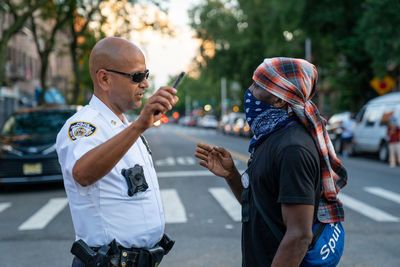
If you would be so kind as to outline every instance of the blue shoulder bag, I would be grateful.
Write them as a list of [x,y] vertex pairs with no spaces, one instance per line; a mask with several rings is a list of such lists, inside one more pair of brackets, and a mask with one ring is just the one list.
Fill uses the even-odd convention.
[[[329,223],[327,224],[316,221],[313,226],[313,239],[303,260],[300,267],[314,267],[321,266],[328,267],[335,266],[338,264],[343,253],[345,233],[341,222],[335,223]],[[267,215],[262,208],[256,197],[254,190],[251,190],[253,198],[256,208],[278,241],[281,242],[283,234]]]

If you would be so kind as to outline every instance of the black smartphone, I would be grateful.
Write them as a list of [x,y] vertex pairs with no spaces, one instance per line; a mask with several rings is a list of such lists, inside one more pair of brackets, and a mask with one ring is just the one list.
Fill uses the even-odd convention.
[[[172,86],[174,88],[176,88],[184,76],[185,74],[185,72],[181,72],[178,77],[174,82]],[[160,112],[161,111],[156,111],[155,110],[154,115],[158,115]]]
[[172,86],[174,88],[176,88],[184,76],[185,74],[185,72],[181,72],[178,77],[175,81]]

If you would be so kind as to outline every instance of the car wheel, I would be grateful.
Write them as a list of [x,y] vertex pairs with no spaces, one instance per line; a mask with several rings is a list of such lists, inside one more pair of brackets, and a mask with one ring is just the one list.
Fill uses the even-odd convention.
[[388,144],[386,142],[382,142],[379,149],[378,154],[379,160],[384,161],[382,162],[387,162],[388,160],[388,155],[389,153],[388,148]]

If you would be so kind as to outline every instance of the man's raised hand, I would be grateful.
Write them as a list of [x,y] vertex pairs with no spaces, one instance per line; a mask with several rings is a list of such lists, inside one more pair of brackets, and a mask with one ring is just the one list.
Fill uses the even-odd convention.
[[200,159],[199,164],[209,170],[214,174],[223,178],[228,179],[235,173],[236,168],[233,161],[231,154],[225,149],[221,147],[214,147],[200,142],[197,146],[196,151],[194,155],[199,159]]

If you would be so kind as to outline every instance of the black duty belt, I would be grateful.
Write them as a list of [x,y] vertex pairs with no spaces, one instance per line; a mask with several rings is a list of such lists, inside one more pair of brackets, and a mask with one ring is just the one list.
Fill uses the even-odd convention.
[[160,242],[155,247],[150,249],[140,248],[125,248],[118,245],[115,239],[109,244],[101,247],[90,247],[82,240],[75,241],[71,249],[71,253],[75,255],[79,259],[88,267],[157,267],[165,254],[166,256],[172,248],[175,242],[168,234],[164,234]]

